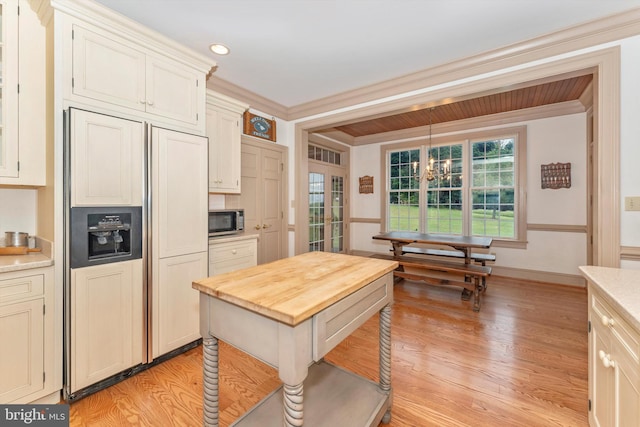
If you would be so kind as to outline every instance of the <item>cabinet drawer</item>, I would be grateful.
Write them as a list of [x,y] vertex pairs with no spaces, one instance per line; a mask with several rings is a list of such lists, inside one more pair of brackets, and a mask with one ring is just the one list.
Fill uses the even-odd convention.
[[248,257],[242,257],[236,258],[213,262],[209,263],[209,274],[214,275],[221,274],[245,268],[252,267],[256,265],[255,257],[252,256]]
[[313,360],[318,361],[379,310],[393,301],[393,273],[387,273],[382,277],[372,282],[363,288],[337,302],[313,317]]
[[593,322],[599,322],[611,331],[621,342],[634,359],[636,363],[640,363],[640,338],[635,330],[624,320],[604,301],[594,292],[592,295],[591,304],[595,317],[590,320]]
[[222,261],[256,256],[256,247],[255,242],[249,241],[246,242],[233,242],[217,244],[209,246],[209,259],[210,263],[216,263]]
[[19,300],[43,295],[44,291],[44,275],[33,275],[9,279],[0,280],[0,304],[7,302]]

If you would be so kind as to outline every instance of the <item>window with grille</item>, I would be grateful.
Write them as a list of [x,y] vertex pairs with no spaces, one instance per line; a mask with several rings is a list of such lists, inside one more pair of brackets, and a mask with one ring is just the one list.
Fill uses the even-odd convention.
[[[387,167],[386,231],[412,231],[443,234],[484,236],[507,240],[524,239],[524,228],[519,224],[526,224],[524,209],[519,209],[518,184],[525,173],[524,162],[518,162],[519,149],[526,146],[525,127],[520,127],[508,132],[498,130],[491,135],[486,132],[475,137],[468,135],[463,139],[433,146],[420,146],[398,149],[386,148]],[[433,178],[428,180],[427,165],[433,173]]]

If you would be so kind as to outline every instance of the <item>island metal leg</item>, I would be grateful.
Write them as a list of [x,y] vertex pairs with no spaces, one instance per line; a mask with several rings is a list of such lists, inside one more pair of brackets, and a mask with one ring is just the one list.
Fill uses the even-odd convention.
[[382,391],[389,394],[389,406],[385,414],[382,419],[382,422],[386,424],[390,422],[391,418],[391,344],[391,306],[388,304],[380,310],[379,321],[379,347],[380,345],[379,354],[379,386]]
[[219,348],[218,339],[210,335],[203,338],[203,364],[204,368],[203,375],[204,396],[203,405],[204,412],[203,421],[205,427],[218,427],[219,423],[219,387],[218,364]]

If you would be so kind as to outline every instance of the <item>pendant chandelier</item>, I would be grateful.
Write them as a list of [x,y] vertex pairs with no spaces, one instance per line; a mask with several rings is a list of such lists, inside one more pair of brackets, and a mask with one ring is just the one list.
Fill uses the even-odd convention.
[[417,161],[413,161],[413,171],[414,179],[418,181],[424,180],[431,182],[437,178],[444,179],[449,179],[451,168],[450,160],[448,158],[437,171],[434,167],[435,160],[431,154],[432,152],[432,111],[436,108],[435,107],[429,108],[429,146],[428,153],[429,159],[425,168],[421,175],[417,175]]

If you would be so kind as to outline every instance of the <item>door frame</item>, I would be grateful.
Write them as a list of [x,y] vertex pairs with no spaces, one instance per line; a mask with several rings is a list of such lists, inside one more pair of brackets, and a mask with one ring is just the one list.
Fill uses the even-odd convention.
[[[342,219],[343,225],[343,247],[341,253],[349,254],[349,230],[347,218],[348,212],[348,194],[347,190],[348,174],[347,175],[348,170],[345,165],[337,165],[326,163],[319,161],[312,160],[308,162],[309,168],[308,173],[325,173],[325,213],[332,210],[331,203],[327,204],[327,200],[331,201],[331,192],[332,190],[331,177],[340,175],[343,179],[343,215]],[[324,238],[325,246],[324,252],[331,252],[327,250],[327,242],[333,237],[330,232],[329,240],[327,238],[325,225],[325,234]],[[333,171],[340,171],[340,174],[334,174]],[[319,172],[320,169],[326,169],[323,172]],[[330,188],[328,192],[326,191],[327,187]],[[309,208],[307,204],[307,212]],[[315,165],[317,169],[314,168]]]
[[314,130],[397,111],[417,105],[436,105],[444,99],[467,97],[496,88],[583,70],[593,70],[594,80],[593,121],[594,125],[593,212],[593,265],[619,267],[621,251],[620,244],[620,84],[621,59],[620,45],[589,52],[560,58],[544,58],[543,63],[531,64],[532,59],[524,59],[518,63],[521,67],[517,69],[507,69],[497,61],[493,68],[499,73],[479,75],[470,74],[470,79],[451,80],[448,85],[430,86],[425,82],[425,91],[418,93],[412,92],[401,98],[386,98],[377,103],[335,112],[295,123],[295,135],[297,198],[296,233],[296,253],[305,253],[304,243],[308,241],[308,218],[303,212],[308,203],[306,195],[308,183],[307,156],[309,139]]

